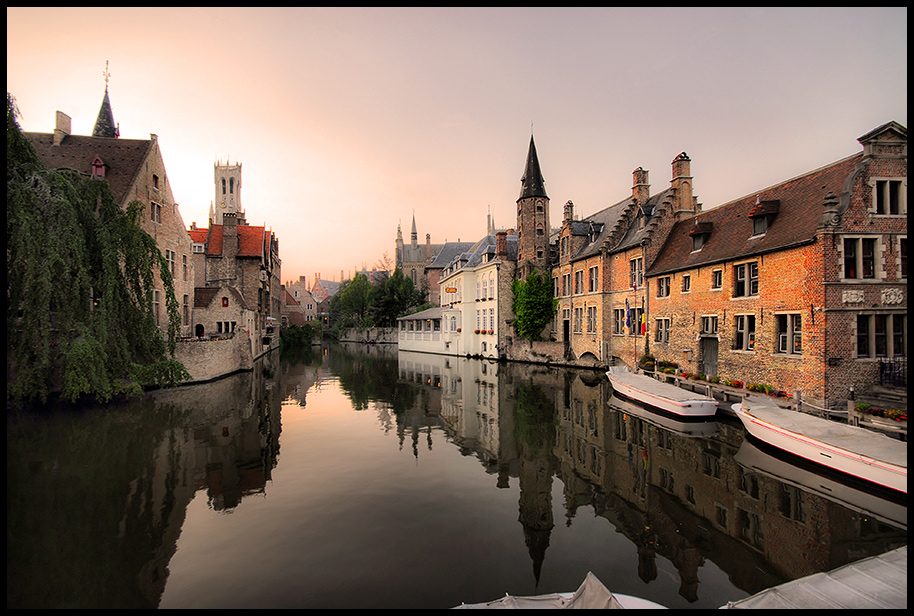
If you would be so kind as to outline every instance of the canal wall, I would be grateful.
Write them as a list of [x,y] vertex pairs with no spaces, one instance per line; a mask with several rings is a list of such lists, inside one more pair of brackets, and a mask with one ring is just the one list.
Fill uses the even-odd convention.
[[250,342],[247,336],[236,335],[229,338],[210,340],[200,340],[196,339],[180,341],[176,344],[175,359],[183,364],[191,376],[189,383],[208,381],[239,371],[249,370],[253,368],[253,356]]
[[393,328],[372,327],[370,328],[351,328],[340,331],[339,342],[371,342],[381,344],[398,344],[398,332],[397,328]]

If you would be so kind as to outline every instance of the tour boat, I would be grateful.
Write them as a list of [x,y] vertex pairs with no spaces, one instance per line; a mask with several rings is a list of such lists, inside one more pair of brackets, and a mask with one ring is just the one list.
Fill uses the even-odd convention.
[[663,605],[638,597],[610,592],[592,572],[588,572],[582,585],[573,593],[554,593],[531,596],[514,596],[507,594],[503,598],[483,603],[463,604],[452,609],[668,609]]
[[889,496],[907,498],[907,443],[866,429],[839,423],[797,411],[780,408],[772,405],[751,403],[747,401],[732,406],[742,422],[749,436],[766,445],[849,478],[863,481],[874,486],[886,489]]
[[718,403],[716,399],[681,388],[674,385],[660,382],[650,377],[632,373],[624,365],[609,368],[607,374],[615,394],[628,398],[681,419],[692,420],[706,420],[714,417],[717,411]]

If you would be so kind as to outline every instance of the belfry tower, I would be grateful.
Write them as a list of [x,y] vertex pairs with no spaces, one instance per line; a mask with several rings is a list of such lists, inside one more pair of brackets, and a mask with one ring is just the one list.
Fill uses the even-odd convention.
[[525,170],[522,178],[520,195],[517,201],[518,211],[517,231],[518,239],[518,264],[517,275],[521,278],[526,278],[535,268],[544,273],[548,268],[550,223],[549,204],[532,134],[531,135]]
[[241,177],[242,167],[241,163],[231,164],[227,161],[224,165],[218,160],[214,165],[215,198],[214,204],[211,208],[210,218],[213,224],[221,225],[224,213],[234,213],[243,218],[240,195],[241,189]]

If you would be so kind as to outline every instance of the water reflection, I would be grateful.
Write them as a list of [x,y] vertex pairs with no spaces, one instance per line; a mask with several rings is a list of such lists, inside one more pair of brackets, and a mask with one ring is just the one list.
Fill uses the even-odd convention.
[[[311,350],[282,358],[267,356],[253,371],[206,384],[151,393],[140,401],[107,408],[50,408],[39,414],[8,413],[7,445],[8,553],[8,607],[156,607],[176,575],[206,607],[232,596],[233,607],[318,606],[349,607],[439,607],[534,591],[573,590],[590,568],[616,589],[672,606],[715,607],[766,587],[906,545],[906,507],[825,482],[750,447],[737,420],[685,424],[662,418],[613,398],[607,379],[596,373],[403,352],[389,346],[352,345]],[[219,533],[227,513],[243,512],[253,516],[247,524],[272,523],[291,553],[305,553],[295,535],[308,512],[297,483],[273,481],[300,442],[283,438],[282,413],[319,411],[330,392],[343,391],[353,412],[375,424],[378,442],[359,441],[351,450],[336,444],[335,465],[298,466],[334,482],[333,471],[347,458],[357,471],[377,462],[393,436],[400,453],[452,477],[457,471],[449,451],[475,463],[474,476],[456,484],[409,474],[412,491],[393,483],[402,507],[350,498],[348,506],[363,515],[385,517],[357,540],[357,560],[321,563],[328,577],[313,588],[273,545],[246,545],[246,558],[230,563],[242,578],[254,579],[253,561],[269,580],[243,596],[237,585],[224,589],[197,568],[174,567],[175,552],[201,550],[225,567],[216,546],[187,543],[198,528],[186,529],[191,501],[198,495],[216,518],[203,521]],[[370,567],[353,581],[342,579],[355,561],[370,563],[401,562],[401,567]],[[450,545],[450,549],[424,549],[417,565],[410,564],[415,545]],[[287,518],[278,504],[284,495],[296,502]],[[476,526],[457,523],[484,511],[484,522]],[[486,489],[508,497],[508,518],[500,501]],[[341,590],[335,598],[323,592],[328,583]],[[424,521],[451,520],[425,529]],[[331,555],[338,545],[320,546]],[[183,606],[178,595],[169,605]]]

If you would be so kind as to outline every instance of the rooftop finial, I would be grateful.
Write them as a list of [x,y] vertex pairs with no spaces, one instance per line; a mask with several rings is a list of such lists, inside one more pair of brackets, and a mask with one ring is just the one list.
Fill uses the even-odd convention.
[[108,70],[108,62],[106,59],[106,67],[104,73],[103,71],[103,75],[105,79],[105,90],[107,93],[110,74]]

